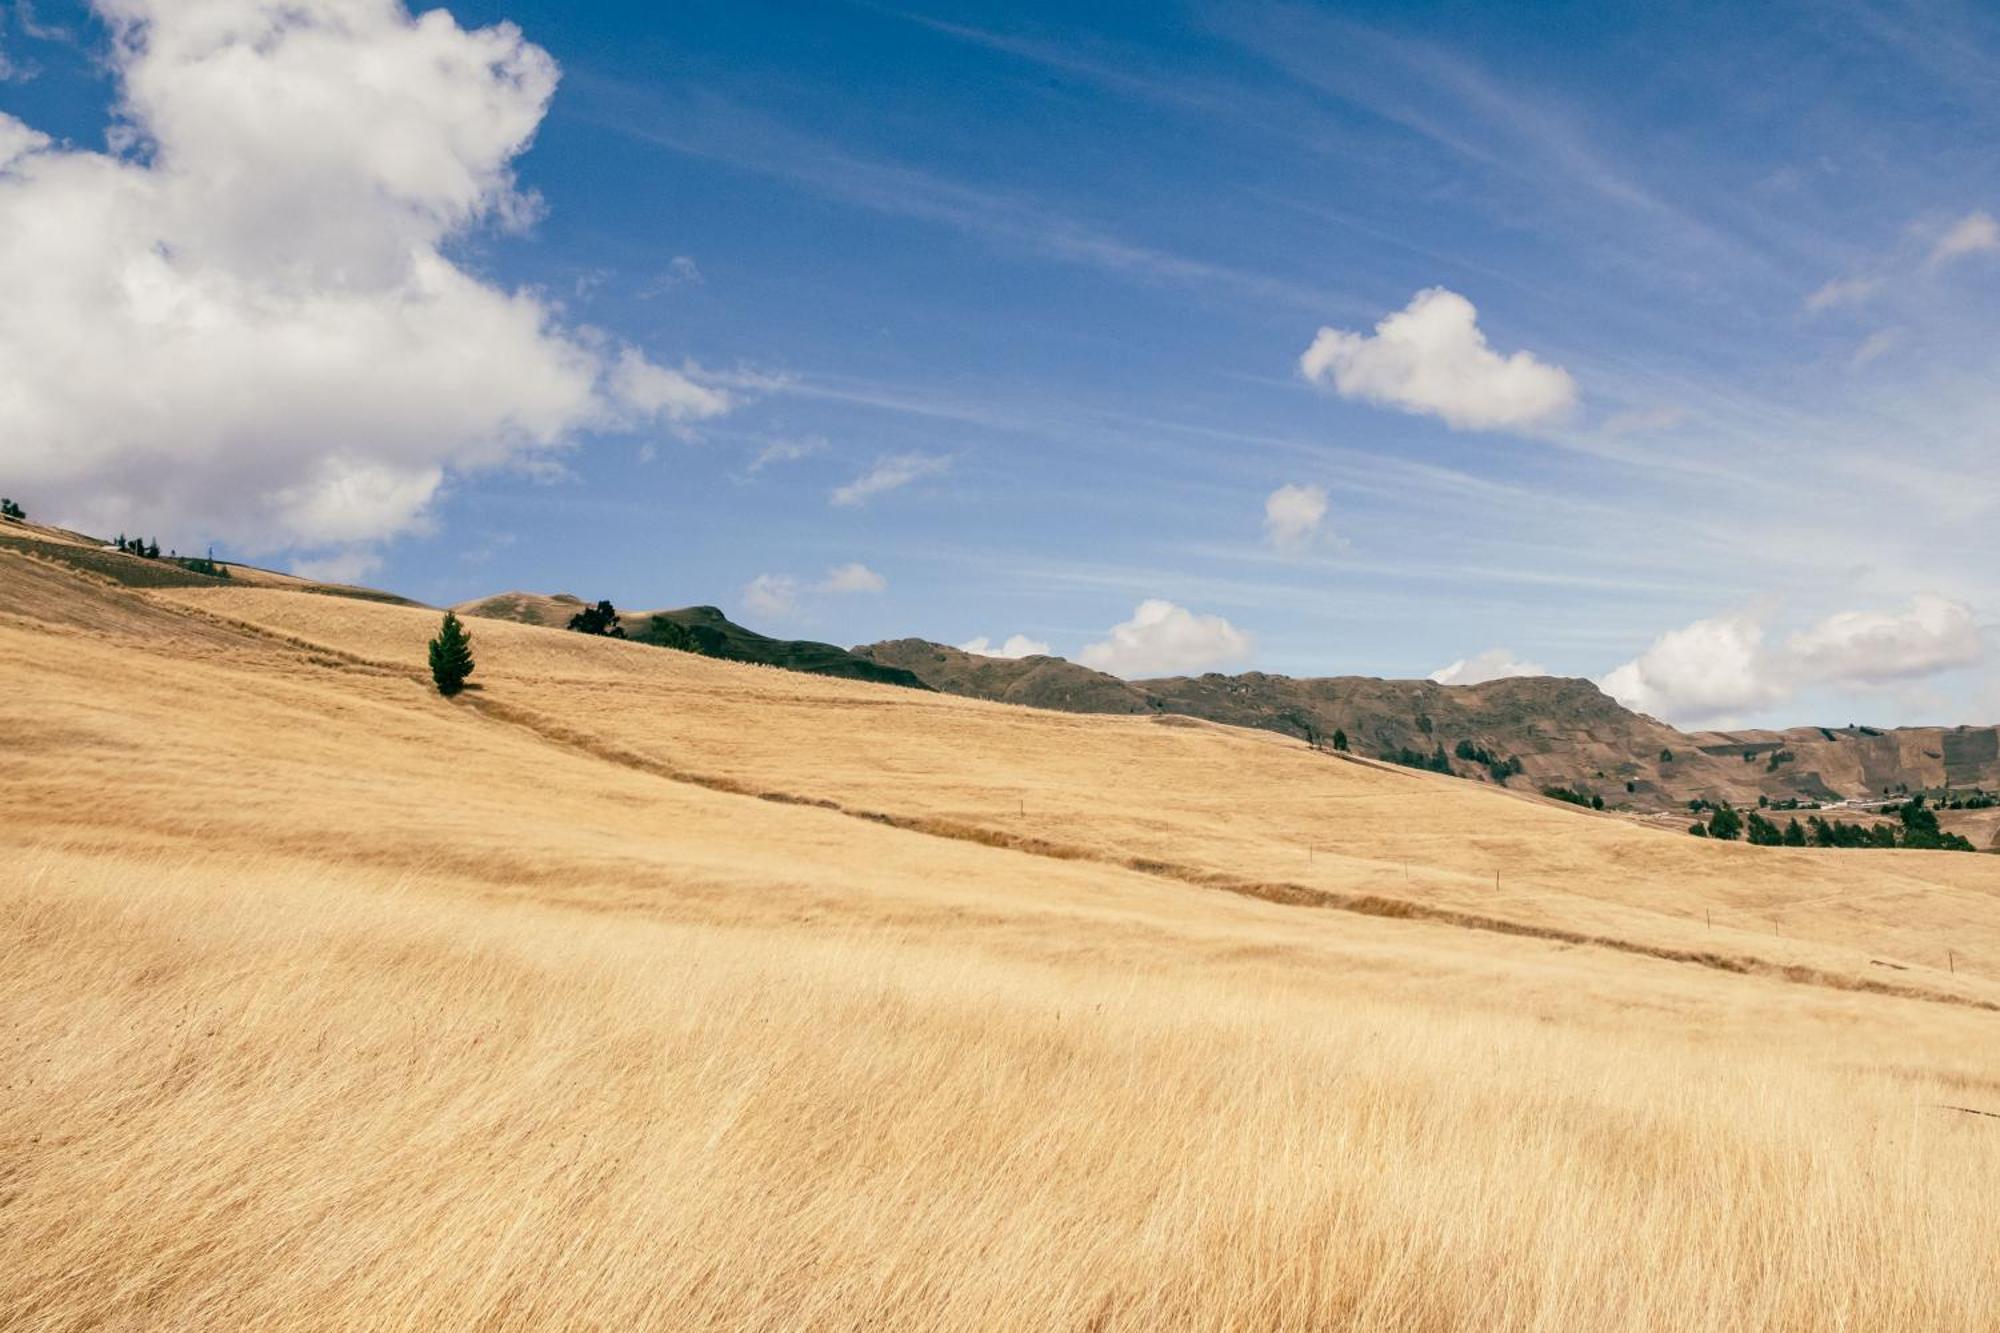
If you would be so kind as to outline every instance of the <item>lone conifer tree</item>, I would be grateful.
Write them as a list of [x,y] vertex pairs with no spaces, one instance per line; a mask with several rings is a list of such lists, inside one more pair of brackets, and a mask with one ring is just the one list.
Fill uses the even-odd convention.
[[440,694],[449,697],[461,691],[467,678],[475,670],[471,649],[471,638],[453,612],[446,611],[438,635],[428,644],[429,662],[434,681]]

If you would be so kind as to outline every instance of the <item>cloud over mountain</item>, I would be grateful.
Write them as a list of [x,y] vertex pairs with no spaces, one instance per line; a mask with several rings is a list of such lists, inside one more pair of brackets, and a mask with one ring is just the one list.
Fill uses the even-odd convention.
[[1430,680],[1447,685],[1473,685],[1497,679],[1547,675],[1547,670],[1542,665],[1520,659],[1509,649],[1503,647],[1489,650],[1468,659],[1461,659],[1428,675]]
[[1252,647],[1251,637],[1220,616],[1197,614],[1165,599],[1148,599],[1139,605],[1130,619],[1113,627],[1105,640],[1086,646],[1077,657],[1081,664],[1127,679],[1201,671],[1247,659]]
[[1970,607],[1934,594],[1919,594],[1900,612],[1846,610],[1825,618],[1773,648],[1766,647],[1762,620],[1745,612],[1702,620],[1660,636],[1643,654],[1606,674],[1600,684],[1626,706],[1670,720],[1688,723],[1716,722],[1783,702],[1801,688],[1818,685],[1853,686],[1912,680],[1977,664],[1984,655],[1983,641]]
[[1051,654],[1051,645],[1046,642],[1030,638],[1022,634],[1014,634],[998,645],[994,645],[987,636],[980,636],[956,646],[962,651],[973,655],[1009,659],[1016,659],[1032,656],[1045,656]]

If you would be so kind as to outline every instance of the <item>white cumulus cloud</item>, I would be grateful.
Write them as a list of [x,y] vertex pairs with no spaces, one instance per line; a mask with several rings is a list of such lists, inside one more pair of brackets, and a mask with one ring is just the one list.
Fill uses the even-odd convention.
[[900,488],[920,479],[943,472],[949,467],[950,458],[912,452],[880,458],[866,473],[831,491],[830,503],[842,507],[857,507],[880,494]]
[[1285,484],[1280,486],[1267,497],[1265,504],[1265,533],[1269,543],[1280,550],[1297,551],[1309,545],[1318,533],[1328,510],[1327,494],[1324,488],[1316,485]]
[[1457,429],[1518,429],[1553,424],[1571,413],[1578,399],[1574,379],[1562,368],[1544,363],[1525,350],[1503,356],[1491,348],[1477,323],[1477,310],[1467,298],[1441,287],[1419,291],[1406,308],[1379,321],[1372,336],[1324,327],[1300,358],[1300,370],[1308,381],[1331,385],[1340,396],[1391,406],[1407,412],[1438,416]]
[[1542,676],[1549,674],[1544,666],[1517,658],[1509,648],[1490,649],[1471,658],[1458,660],[1430,674],[1429,679],[1444,685],[1470,685],[1503,678]]
[[1733,614],[1701,620],[1660,636],[1643,654],[1606,674],[1599,683],[1606,693],[1631,709],[1673,721],[1697,723],[1716,721],[1782,701],[1790,693],[1781,668],[1765,650],[1763,625],[1749,615]]
[[1934,244],[1930,257],[1932,264],[1940,264],[1972,254],[2000,251],[2000,220],[1996,220],[1991,214],[1981,211],[1970,214],[1954,223]]
[[1137,607],[1132,618],[1111,628],[1107,638],[1084,648],[1077,659],[1086,666],[1129,679],[1200,671],[1247,658],[1252,649],[1252,638],[1218,615],[1199,615],[1165,599],[1147,599]]
[[974,655],[999,658],[1016,659],[1032,656],[1046,656],[1051,654],[1051,646],[1046,642],[1035,640],[1021,634],[1010,635],[1002,644],[996,646],[985,636],[980,636],[957,646],[962,651]]
[[878,593],[887,589],[887,582],[883,576],[860,562],[851,562],[831,568],[820,586],[821,591],[839,594]]
[[1900,611],[1849,610],[1836,613],[1787,638],[1780,647],[1765,647],[1765,628],[1758,618],[1742,613],[1703,620],[1661,636],[1645,653],[1611,671],[1599,682],[1608,693],[1629,707],[1674,721],[1710,722],[1781,703],[1801,688],[1815,685],[1864,686],[1909,681],[1981,662],[1985,644],[1970,606],[1930,593],[1916,596]]
[[474,227],[522,228],[536,217],[540,201],[516,188],[511,163],[530,145],[558,81],[555,62],[508,23],[466,31],[442,8],[413,17],[398,0],[97,0],[120,93],[110,154],[61,146],[4,112],[0,119],[0,466],[52,516],[105,529],[128,525],[324,555],[421,527],[433,499],[453,474],[535,459],[592,430],[709,418],[730,406],[727,396],[598,333],[567,328],[539,295],[505,289],[456,265],[447,247]]
[[1911,678],[1976,664],[1983,655],[1983,642],[1970,607],[1934,594],[1920,594],[1901,612],[1847,611],[1832,615],[1789,639],[1786,647],[1799,675],[1809,680],[1864,684]]

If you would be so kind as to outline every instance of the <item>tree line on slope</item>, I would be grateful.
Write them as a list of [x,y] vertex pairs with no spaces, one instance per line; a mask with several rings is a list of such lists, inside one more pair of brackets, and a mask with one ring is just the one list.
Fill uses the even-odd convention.
[[1734,841],[1740,838],[1753,845],[1799,847],[1977,851],[1976,846],[1965,836],[1940,829],[1936,812],[1920,794],[1897,809],[1897,823],[1869,826],[1811,815],[1803,826],[1795,816],[1782,828],[1759,812],[1740,813],[1726,803],[1710,804],[1711,816],[1706,822],[1697,821],[1688,828],[1692,836]]
[[[191,572],[217,578],[231,578],[228,566],[214,560],[212,547],[206,556],[181,558],[174,552],[168,552],[168,560]],[[156,539],[128,538],[121,533],[115,540],[116,549],[125,554],[142,559],[157,560],[161,558],[161,550]]]
[[[1509,778],[1525,771],[1519,756],[1509,756],[1503,759],[1471,741],[1461,739],[1452,752],[1458,759],[1483,766],[1494,783],[1505,786]],[[1439,742],[1430,753],[1404,746],[1385,750],[1378,756],[1385,761],[1455,777],[1456,772],[1443,745]],[[1577,803],[1589,805],[1589,797],[1583,797]],[[1338,739],[1344,739],[1344,733],[1336,733]]]

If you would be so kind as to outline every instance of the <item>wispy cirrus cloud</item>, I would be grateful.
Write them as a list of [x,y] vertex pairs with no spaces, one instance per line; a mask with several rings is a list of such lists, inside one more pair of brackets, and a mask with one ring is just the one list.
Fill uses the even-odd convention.
[[1940,265],[1975,254],[2000,252],[2000,222],[1989,213],[1979,211],[1961,218],[1948,227],[1933,245],[1929,258],[1931,265]]
[[881,457],[867,471],[833,490],[828,501],[836,507],[858,507],[883,494],[900,489],[924,478],[941,474],[949,469],[952,460],[948,456],[910,452]]
[[848,151],[792,129],[748,107],[713,97],[674,101],[654,90],[589,78],[583,87],[604,105],[595,118],[608,129],[679,154],[713,160],[785,182],[819,196],[874,213],[946,226],[990,243],[1141,282],[1213,288],[1261,300],[1321,309],[1351,304],[1346,298],[1306,283],[1152,245],[1075,216],[1019,190],[967,182],[916,167]]

